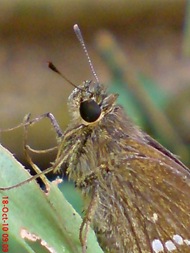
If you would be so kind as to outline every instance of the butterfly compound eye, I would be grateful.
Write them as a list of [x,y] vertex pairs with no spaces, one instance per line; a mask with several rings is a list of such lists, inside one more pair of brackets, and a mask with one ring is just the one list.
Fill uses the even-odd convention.
[[80,114],[83,120],[85,120],[85,121],[90,123],[96,121],[99,117],[101,113],[101,109],[99,105],[93,100],[87,100],[83,102],[81,102],[80,107]]

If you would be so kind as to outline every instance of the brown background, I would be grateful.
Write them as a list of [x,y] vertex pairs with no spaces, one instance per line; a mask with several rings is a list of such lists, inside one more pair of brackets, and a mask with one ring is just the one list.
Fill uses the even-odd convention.
[[[12,1],[1,0],[0,7],[1,12],[0,23],[0,128],[12,127],[20,123],[25,115],[30,112],[34,117],[45,112],[52,112],[64,130],[69,120],[67,106],[67,99],[72,87],[59,77],[48,69],[46,62],[51,59],[69,79],[76,84],[80,84],[83,80],[92,78],[86,58],[77,40],[72,27],[76,22],[80,26],[97,73],[101,82],[109,82],[110,73],[98,54],[96,49],[95,40],[97,32],[107,28],[116,38],[119,44],[135,68],[154,79],[165,92],[177,93],[189,84],[190,76],[190,65],[189,60],[183,57],[184,43],[184,29],[186,2],[182,0],[161,1],[151,0],[88,1],[20,1],[22,0]],[[53,132],[48,121],[44,121],[30,131],[29,143],[37,149],[50,147],[56,143]],[[22,155],[22,129],[1,135],[1,142],[21,159]]]

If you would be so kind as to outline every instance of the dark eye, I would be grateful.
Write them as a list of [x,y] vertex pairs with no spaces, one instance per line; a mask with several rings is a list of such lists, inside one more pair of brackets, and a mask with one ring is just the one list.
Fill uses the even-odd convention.
[[80,114],[84,121],[89,122],[89,123],[92,122],[96,121],[99,117],[101,113],[101,110],[99,105],[93,100],[87,100],[83,102],[81,102],[80,107]]

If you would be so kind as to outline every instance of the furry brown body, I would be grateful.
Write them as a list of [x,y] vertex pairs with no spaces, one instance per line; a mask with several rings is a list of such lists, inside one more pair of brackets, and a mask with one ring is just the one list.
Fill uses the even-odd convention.
[[[142,253],[149,252],[173,252],[190,253],[190,171],[172,154],[149,136],[133,125],[121,107],[115,104],[117,95],[108,95],[102,85],[86,82],[74,90],[69,98],[69,108],[73,119],[60,140],[60,145],[59,150],[55,164],[55,172],[62,167],[66,172],[68,176],[84,194],[89,195],[93,203],[90,209],[86,207],[86,216],[90,219],[96,233],[101,246],[107,252],[129,253],[136,252]],[[97,102],[102,112],[96,121],[90,122],[85,121],[81,116],[80,109],[81,103],[88,100]]]

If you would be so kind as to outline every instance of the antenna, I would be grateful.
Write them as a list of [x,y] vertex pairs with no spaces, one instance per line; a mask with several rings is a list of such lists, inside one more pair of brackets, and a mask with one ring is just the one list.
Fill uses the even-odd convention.
[[73,83],[65,76],[60,72],[52,62],[48,62],[48,66],[50,69],[58,74],[65,80],[74,87],[80,90],[81,90],[78,86]]
[[86,47],[82,34],[78,25],[76,23],[73,27],[75,33],[85,53],[87,57],[89,65],[90,65],[90,68],[97,82],[100,83],[94,68],[91,60]]
[[[48,63],[48,67],[53,71],[58,74],[65,80],[74,87],[82,91],[84,91],[84,89],[82,89],[73,83],[65,76],[61,73],[53,63],[49,61],[50,62],[46,62]],[[20,126],[21,125],[17,126],[20,127]],[[89,92],[92,94],[90,91]],[[1,129],[0,131],[1,133]]]

